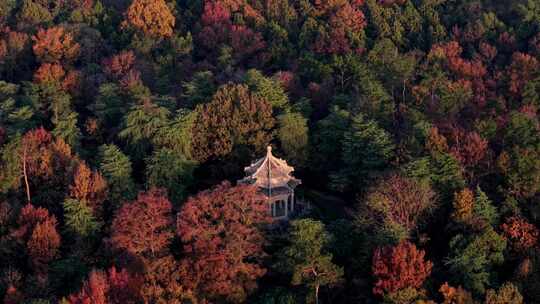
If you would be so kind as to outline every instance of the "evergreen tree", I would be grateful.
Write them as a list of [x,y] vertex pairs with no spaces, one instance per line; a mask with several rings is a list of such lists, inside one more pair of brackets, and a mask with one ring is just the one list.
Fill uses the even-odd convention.
[[288,105],[289,101],[288,97],[280,83],[274,79],[266,77],[259,71],[254,69],[251,69],[246,73],[244,82],[255,95],[260,98],[264,99],[270,103],[275,111],[284,109]]
[[321,222],[310,219],[304,219],[291,222],[291,227],[289,233],[289,244],[277,255],[280,259],[277,266],[282,272],[291,274],[291,284],[306,286],[313,294],[309,297],[313,296],[316,303],[319,303],[319,292],[321,287],[330,286],[339,283],[343,275],[343,269],[332,262],[332,254],[329,253],[327,247],[331,241],[332,237],[325,229],[324,225]]
[[318,121],[317,126],[312,137],[313,142],[311,146],[314,150],[314,152],[310,154],[314,163],[314,167],[327,176],[328,172],[333,172],[338,170],[340,166],[343,146],[343,140],[345,133],[350,125],[350,119],[351,115],[349,112],[334,106],[331,110],[329,115],[325,118]]
[[100,227],[100,224],[94,216],[92,208],[91,208],[84,203],[75,199],[66,199],[63,203],[64,216],[66,228],[67,232],[74,236],[76,238],[84,239],[88,237],[93,236],[97,233]]
[[481,219],[485,221],[490,225],[495,226],[499,223],[499,215],[497,209],[493,204],[489,198],[487,197],[486,193],[481,190],[480,187],[477,187],[473,210],[474,216]]
[[15,84],[0,81],[0,124],[6,129],[5,131],[8,136],[13,135],[18,132],[23,133],[35,126],[34,114],[34,110],[29,104],[22,102],[20,96],[18,95],[20,86]]
[[193,127],[193,155],[196,160],[201,161],[222,157],[230,153],[236,146],[246,146],[253,150],[260,151],[269,143],[271,136],[271,130],[274,125],[274,120],[270,103],[266,100],[249,91],[248,86],[229,83],[219,88],[209,103],[198,106],[196,110],[197,114]]
[[[390,167],[390,162],[394,156],[395,147],[391,135],[383,129],[379,127],[376,121],[368,119],[361,113],[352,118],[351,128],[344,134],[342,156],[344,167],[334,179],[334,186],[338,189],[347,189],[353,185],[356,187],[364,185],[382,171]],[[342,184],[342,181],[348,181],[349,184]]]
[[127,140],[136,157],[143,157],[151,146],[152,141],[156,139],[159,133],[169,122],[170,114],[169,110],[156,104],[149,100],[145,100],[142,104],[134,105],[125,116],[123,129],[119,133],[120,138]]
[[491,226],[487,226],[483,231],[469,235],[464,235],[460,234],[451,239],[450,244],[450,254],[445,263],[455,277],[456,281],[464,286],[466,286],[478,295],[485,293],[486,288],[492,286],[495,278],[494,267],[501,265],[504,261],[504,257],[503,253],[506,248],[506,240],[495,232]]
[[278,137],[282,148],[288,160],[293,164],[301,166],[308,156],[307,154],[309,149],[308,142],[308,132],[307,119],[300,114],[292,112],[288,112],[278,116],[278,123],[279,127],[278,132]]
[[465,186],[465,180],[462,174],[461,168],[457,160],[448,153],[444,153],[430,157],[419,158],[407,164],[403,168],[406,174],[407,175],[419,179],[431,184],[436,191],[440,194],[442,199],[450,199],[454,193]]
[[164,148],[154,152],[147,160],[147,182],[149,187],[153,187],[164,188],[168,190],[169,196],[174,203],[180,203],[187,197],[187,188],[191,186],[193,182],[193,170],[195,169],[196,163],[185,158],[186,157],[171,150],[166,148]]
[[194,74],[192,80],[182,84],[183,90],[184,91],[183,96],[186,100],[186,107],[193,108],[199,104],[210,101],[217,88],[215,82],[213,73],[210,71],[202,71]]
[[175,153],[187,159],[192,159],[192,151],[193,149],[192,144],[193,140],[192,135],[195,120],[197,114],[195,111],[191,111],[184,109],[179,109],[176,114],[167,125],[159,130],[157,135],[152,139],[155,146],[169,149]]
[[81,132],[77,125],[77,121],[78,115],[76,112],[69,112],[71,113],[64,114],[62,118],[61,116],[55,124],[55,127],[52,132],[53,135],[59,138],[61,138],[69,145],[76,150],[79,148],[80,144]]
[[135,185],[132,176],[132,168],[130,159],[115,145],[104,145],[99,148],[99,169],[107,181],[109,188],[109,200],[115,209],[122,205],[122,201],[135,199]]
[[111,83],[107,83],[100,86],[98,95],[94,103],[88,107],[96,116],[107,130],[117,128],[120,124],[124,115],[127,111],[129,107],[125,100],[122,98],[120,88],[115,84]]

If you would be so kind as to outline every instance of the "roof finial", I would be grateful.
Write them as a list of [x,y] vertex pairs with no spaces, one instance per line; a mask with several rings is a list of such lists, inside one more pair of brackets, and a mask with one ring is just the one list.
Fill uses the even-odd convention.
[[272,149],[271,145],[268,145],[267,148],[267,153],[270,154],[271,154]]

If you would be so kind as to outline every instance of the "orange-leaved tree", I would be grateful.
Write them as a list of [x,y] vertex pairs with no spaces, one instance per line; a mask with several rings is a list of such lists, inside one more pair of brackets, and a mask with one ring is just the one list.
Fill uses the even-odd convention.
[[128,8],[125,14],[125,20],[122,25],[126,27],[131,27],[141,31],[145,34],[157,37],[168,37],[172,36],[175,23],[175,18],[167,4],[164,0],[134,0]]
[[107,197],[107,185],[106,181],[99,172],[91,170],[84,162],[80,162],[74,173],[73,183],[70,187],[70,196],[85,203],[92,208],[95,216],[99,217],[102,215],[103,207],[103,203]]
[[25,245],[26,252],[28,256],[29,263],[37,274],[43,275],[47,273],[48,264],[58,256],[61,242],[60,235],[56,229],[57,221],[55,215],[50,215],[47,209],[39,207],[37,208],[31,204],[27,204],[21,211],[17,220],[18,228],[11,233],[15,238],[19,242]]
[[64,27],[57,26],[46,29],[40,28],[36,35],[32,37],[34,42],[33,49],[34,53],[39,61],[53,63],[68,63],[76,60],[80,52],[80,46],[74,39],[73,35],[65,30]]
[[372,292],[377,295],[382,295],[396,292],[408,288],[417,289],[421,287],[425,280],[430,275],[433,266],[432,262],[425,260],[425,251],[419,249],[413,244],[407,241],[403,241],[395,246],[388,246],[377,248],[374,253],[372,264],[372,272],[375,279],[375,285]]
[[473,217],[473,212],[474,204],[475,200],[473,191],[467,188],[466,188],[454,194],[453,208],[454,208],[451,216],[453,220],[459,223],[468,223]]

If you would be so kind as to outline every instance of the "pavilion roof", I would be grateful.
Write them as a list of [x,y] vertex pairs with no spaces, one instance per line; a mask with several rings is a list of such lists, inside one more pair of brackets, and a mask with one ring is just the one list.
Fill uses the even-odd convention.
[[291,175],[294,170],[293,166],[289,166],[285,160],[275,157],[272,153],[272,148],[268,145],[266,155],[253,163],[251,165],[244,168],[246,175],[240,182],[244,183],[255,184],[261,188],[270,189],[284,187],[294,188],[302,182]]

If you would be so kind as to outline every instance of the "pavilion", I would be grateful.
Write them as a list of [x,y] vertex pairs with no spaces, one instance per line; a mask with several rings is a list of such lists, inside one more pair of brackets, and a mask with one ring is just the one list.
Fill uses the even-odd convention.
[[295,202],[294,189],[302,182],[291,175],[295,168],[288,165],[286,161],[276,157],[272,153],[272,148],[268,145],[266,155],[249,166],[244,169],[246,175],[243,179],[239,180],[239,183],[256,185],[266,197],[269,205],[269,212],[274,219],[288,219],[295,211]]

